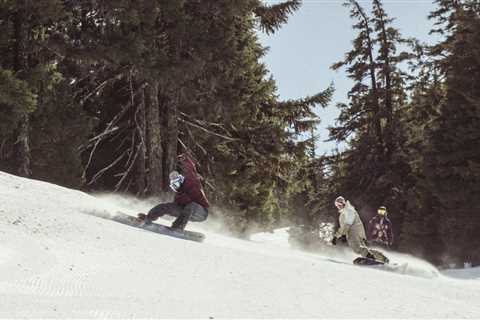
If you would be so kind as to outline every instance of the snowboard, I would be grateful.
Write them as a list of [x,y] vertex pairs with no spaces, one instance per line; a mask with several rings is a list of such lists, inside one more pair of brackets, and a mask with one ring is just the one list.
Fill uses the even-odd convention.
[[143,220],[141,220],[136,217],[132,216],[119,212],[117,212],[116,215],[111,218],[111,220],[124,224],[156,233],[165,235],[177,238],[199,242],[203,241],[205,237],[203,233],[187,230],[182,230],[174,229],[170,227],[157,223],[145,224]]
[[363,257],[359,257],[355,259],[354,258],[353,263],[356,265],[365,265],[369,266],[376,265],[384,265],[385,263],[374,259]]
[[397,263],[385,263],[377,260],[364,257],[358,257],[352,262],[356,265],[370,267],[388,271],[400,273],[404,274],[405,273],[408,266],[408,263],[399,264]]

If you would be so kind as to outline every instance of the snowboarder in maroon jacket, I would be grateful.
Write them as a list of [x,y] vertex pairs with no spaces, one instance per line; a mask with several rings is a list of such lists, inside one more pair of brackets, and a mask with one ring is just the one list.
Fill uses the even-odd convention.
[[141,213],[138,216],[139,219],[144,220],[147,224],[166,214],[177,218],[172,224],[172,228],[176,229],[183,230],[189,221],[201,222],[207,219],[209,204],[201,185],[200,181],[198,177],[195,165],[191,158],[183,154],[178,156],[181,169],[181,173],[176,171],[172,171],[169,176],[170,180],[170,187],[176,194],[173,202],[160,204],[152,208],[146,215]]
[[381,206],[377,211],[378,214],[373,217],[369,222],[369,237],[372,242],[378,244],[382,246],[389,247],[393,244],[393,233],[392,224],[390,220],[387,216],[387,211],[385,206]]

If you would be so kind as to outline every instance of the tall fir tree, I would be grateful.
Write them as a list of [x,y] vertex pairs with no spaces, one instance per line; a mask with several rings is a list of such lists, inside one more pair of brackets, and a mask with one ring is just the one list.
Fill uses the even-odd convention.
[[406,202],[404,195],[411,182],[408,178],[411,173],[402,147],[404,143],[404,130],[398,116],[406,102],[406,94],[405,83],[407,76],[400,68],[401,63],[410,58],[410,54],[404,51],[400,51],[398,47],[408,42],[392,25],[393,19],[389,18],[380,1],[372,1],[372,15],[368,15],[357,1],[352,0],[345,3],[350,9],[351,17],[357,21],[352,27],[359,32],[353,43],[353,49],[345,54],[345,59],[331,66],[335,70],[345,66],[348,76],[355,82],[348,95],[350,100],[348,104],[341,103],[337,105],[341,110],[336,127],[330,128],[330,138],[340,142],[346,142],[349,146],[338,159],[345,162],[342,179],[343,183],[339,191],[355,202],[359,208],[366,208],[361,212],[367,220],[378,206],[384,205],[388,207],[397,232],[401,229]]
[[427,45],[417,43],[416,48],[417,56],[413,65],[412,73],[416,75],[410,89],[411,93],[409,102],[399,120],[401,121],[406,133],[406,139],[405,148],[411,170],[412,186],[407,190],[406,195],[407,202],[404,220],[402,226],[399,249],[427,259],[437,264],[441,262],[438,258],[443,246],[439,233],[439,223],[438,214],[432,210],[432,193],[425,179],[424,170],[425,152],[429,145],[427,130],[431,122],[438,114],[438,106],[444,98],[444,86],[437,67],[427,54]]
[[[40,1],[3,1],[0,5],[0,22],[3,32],[0,40],[2,53],[0,60],[5,75],[10,83],[2,93],[6,98],[14,92],[19,98],[24,96],[24,102],[3,101],[4,106],[10,109],[16,116],[12,123],[17,127],[13,132],[3,132],[1,137],[3,149],[1,159],[2,168],[24,176],[31,176],[37,159],[34,159],[31,130],[33,129],[32,116],[41,114],[44,110],[44,104],[47,99],[45,91],[54,86],[58,78],[59,73],[55,71],[58,64],[58,55],[48,47],[52,31],[56,28],[56,23],[64,18],[63,3],[57,0],[42,0]],[[33,171],[33,177],[40,177],[43,175],[38,171]]]
[[433,196],[431,207],[439,222],[439,232],[444,248],[442,256],[445,262],[462,263],[466,261],[480,263],[480,256],[477,249],[480,244],[480,238],[476,231],[480,225],[480,218],[473,213],[480,209],[480,203],[478,198],[480,175],[480,134],[478,129],[480,124],[480,9],[477,1],[437,1],[438,10],[432,13],[431,17],[437,20],[437,31],[445,35],[445,40],[432,48],[432,55],[436,60],[444,77],[445,97],[439,104],[438,115],[426,130],[429,143],[424,162],[424,172],[429,190]]

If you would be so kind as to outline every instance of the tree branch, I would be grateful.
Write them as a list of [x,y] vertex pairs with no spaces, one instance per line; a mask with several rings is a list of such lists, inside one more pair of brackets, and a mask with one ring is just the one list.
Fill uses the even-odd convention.
[[205,128],[201,126],[187,120],[183,119],[180,118],[179,121],[183,122],[190,126],[197,128],[205,132],[222,138],[229,141],[239,141],[239,139],[233,138],[223,135],[216,133]]
[[104,173],[115,165],[125,156],[126,152],[123,153],[109,165],[104,168],[95,174],[90,181],[89,183],[88,181],[88,185],[90,185],[96,182]]

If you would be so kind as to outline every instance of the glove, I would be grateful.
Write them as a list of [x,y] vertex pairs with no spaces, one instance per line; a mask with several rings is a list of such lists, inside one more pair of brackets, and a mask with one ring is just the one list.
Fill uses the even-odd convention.
[[335,246],[336,244],[337,238],[334,236],[331,241],[331,244]]

